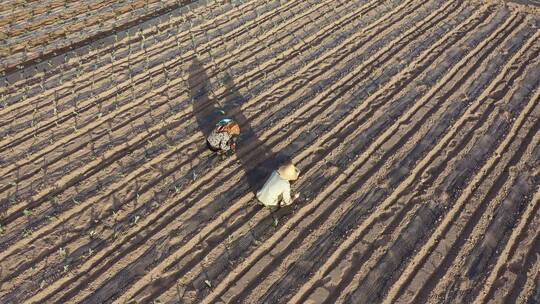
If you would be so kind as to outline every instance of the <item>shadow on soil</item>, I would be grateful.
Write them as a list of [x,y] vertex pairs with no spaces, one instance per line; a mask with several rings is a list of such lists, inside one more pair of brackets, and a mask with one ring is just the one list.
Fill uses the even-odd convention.
[[[220,101],[223,106],[220,106],[217,100],[213,99],[209,96],[209,87],[210,83],[209,78],[200,61],[195,58],[191,63],[188,69],[188,88],[193,104],[193,110],[199,129],[204,133],[205,137],[209,135],[216,123],[223,117],[230,117],[239,123],[241,130],[241,134],[238,143],[238,149],[236,155],[246,175],[246,179],[249,185],[250,191],[255,192],[261,187],[264,182],[266,177],[281,163],[289,158],[288,156],[280,153],[276,154],[259,139],[254,131],[250,121],[244,114],[241,109],[242,105],[246,103],[247,99],[240,94],[232,78],[227,74],[223,79],[226,90],[225,99]],[[246,151],[241,151],[242,145],[248,142],[255,142],[256,150]],[[248,158],[253,157],[253,153],[258,153],[258,157],[250,162]],[[225,116],[221,115],[219,111],[225,111]]]

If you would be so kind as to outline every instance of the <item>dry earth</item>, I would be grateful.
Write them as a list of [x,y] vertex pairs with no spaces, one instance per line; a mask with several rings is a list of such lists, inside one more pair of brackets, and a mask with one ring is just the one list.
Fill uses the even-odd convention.
[[[0,303],[540,303],[540,15],[536,1],[388,0],[279,0],[219,1],[3,0],[0,11]],[[294,187],[302,196],[294,208],[283,208],[273,213],[254,204],[254,193],[278,161],[290,156],[303,172]],[[203,137],[217,120],[222,109],[240,122],[243,132],[237,153],[223,161],[208,155]]]

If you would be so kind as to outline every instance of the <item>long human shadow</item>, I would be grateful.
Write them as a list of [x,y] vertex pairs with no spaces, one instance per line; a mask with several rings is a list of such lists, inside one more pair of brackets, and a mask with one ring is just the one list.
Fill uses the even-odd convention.
[[[231,117],[239,123],[241,130],[241,134],[237,144],[238,147],[236,155],[242,168],[245,173],[245,179],[248,183],[251,191],[256,192],[262,185],[267,177],[277,166],[288,158],[280,153],[273,153],[269,147],[262,141],[257,136],[250,121],[241,110],[242,105],[246,103],[247,99],[240,94],[231,76],[226,73],[226,75],[223,80],[226,90],[225,99],[222,101],[223,107],[221,108],[216,100],[209,96],[209,78],[201,62],[195,57],[188,68],[188,88],[193,104],[193,111],[199,128],[205,136],[209,135],[212,129],[222,116],[220,110],[224,111],[226,116]],[[241,147],[248,142],[254,144],[255,149],[250,151],[246,151]],[[252,157],[256,152],[257,158]]]
[[211,132],[213,127],[218,121],[220,117],[219,110],[219,106],[215,100],[209,98],[209,87],[210,83],[209,78],[201,62],[195,57],[187,69],[188,77],[187,81],[189,94],[193,105],[193,111],[197,122],[198,128],[204,133],[205,139]]
[[[240,108],[247,102],[247,98],[240,94],[232,78],[227,74],[223,81],[228,93],[228,97],[224,105],[225,111],[234,113],[233,118],[241,125],[241,137],[238,144],[240,146],[245,143],[254,143],[254,149],[244,153],[236,153],[237,157],[241,164],[245,173],[251,191],[256,192],[262,186],[265,181],[266,177],[282,163],[287,160],[290,160],[288,156],[282,153],[274,153],[263,141],[259,139],[253,128],[251,123]],[[257,157],[253,158],[256,153]]]

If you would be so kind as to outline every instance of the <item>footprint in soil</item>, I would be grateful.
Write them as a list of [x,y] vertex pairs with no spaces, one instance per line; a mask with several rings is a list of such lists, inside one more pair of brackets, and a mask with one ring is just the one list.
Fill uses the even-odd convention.
[[[232,78],[226,70],[223,82],[226,89],[225,98],[219,101],[209,96],[209,92],[210,80],[201,62],[195,57],[188,69],[189,76],[188,81],[189,91],[192,98],[194,115],[196,119],[198,126],[205,136],[208,136],[217,122],[223,117],[219,112],[231,113],[232,118],[239,123],[241,129],[241,133],[236,154],[238,160],[244,172],[250,191],[255,192],[262,186],[266,177],[281,163],[290,157],[281,153],[275,153],[262,141],[258,137],[254,130],[250,120],[246,117],[241,108],[248,100],[240,94]],[[254,148],[251,150],[242,149],[242,145],[250,143]],[[253,155],[257,155],[256,159]]]

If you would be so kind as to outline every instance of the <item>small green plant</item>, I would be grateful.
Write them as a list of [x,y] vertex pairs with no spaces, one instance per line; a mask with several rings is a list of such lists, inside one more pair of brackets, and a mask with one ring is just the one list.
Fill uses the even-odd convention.
[[0,225],[0,235],[3,235],[5,233],[5,229],[4,226]]
[[208,280],[206,280],[204,281],[206,285],[210,288],[212,288],[212,285],[210,281]]
[[46,216],[47,220],[52,221],[57,221],[58,219],[59,218],[53,215],[51,216],[47,216],[47,218]]
[[32,234],[32,230],[30,229],[24,229],[23,232],[23,237],[25,238],[31,235]]
[[23,212],[24,216],[25,216],[29,217],[33,215],[33,212],[32,211],[28,209],[24,209]]
[[65,248],[61,247],[58,249],[58,253],[62,258],[66,256],[66,253]]
[[92,238],[92,239],[96,237],[97,235],[96,231],[95,230],[91,230],[89,233],[90,238]]

